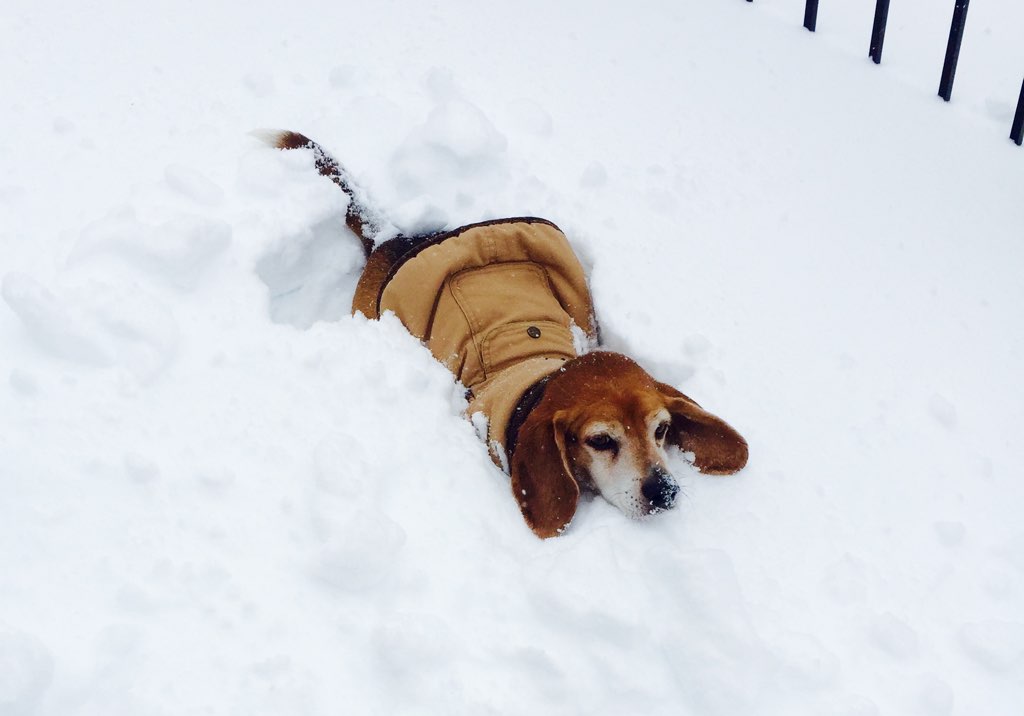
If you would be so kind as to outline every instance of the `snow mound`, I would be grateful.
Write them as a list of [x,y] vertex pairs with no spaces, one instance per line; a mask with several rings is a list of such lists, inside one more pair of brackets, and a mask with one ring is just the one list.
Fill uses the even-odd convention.
[[[188,33],[169,32],[165,14],[144,3],[78,8],[11,0],[0,26],[6,61],[4,119],[19,130],[0,137],[0,714],[539,714],[1018,714],[1024,699],[1024,531],[1020,528],[1024,333],[1023,155],[1004,136],[1019,77],[1023,3],[998,0],[972,8],[952,104],[936,100],[934,84],[949,17],[929,0],[894,3],[883,66],[863,56],[871,10],[858,3],[823,5],[817,35],[800,29],[803,2],[517,3],[467,10],[462,4],[312,3],[301,13],[215,2],[190,6]],[[536,540],[465,412],[464,391],[392,315],[375,322],[347,313],[362,254],[343,226],[346,196],[316,172],[309,152],[268,150],[245,133],[263,125],[300,130],[333,152],[405,230],[426,230],[504,216],[542,215],[564,228],[588,270],[605,339],[725,418],[750,440],[751,464],[734,478],[701,477],[676,453],[669,464],[685,490],[674,510],[634,523],[602,500],[585,497],[569,531],[552,541]]]

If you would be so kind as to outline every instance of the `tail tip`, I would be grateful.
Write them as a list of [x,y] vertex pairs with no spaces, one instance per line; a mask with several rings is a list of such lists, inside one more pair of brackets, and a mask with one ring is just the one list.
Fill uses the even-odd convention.
[[257,129],[250,132],[249,134],[268,146],[278,149],[294,149],[312,147],[313,143],[310,139],[299,133],[286,130],[262,129]]

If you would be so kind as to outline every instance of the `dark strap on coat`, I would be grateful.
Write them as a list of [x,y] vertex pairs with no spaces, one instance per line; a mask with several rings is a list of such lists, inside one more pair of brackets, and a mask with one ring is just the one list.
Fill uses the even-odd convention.
[[527,389],[520,398],[512,412],[506,429],[505,442],[505,449],[510,466],[513,453],[516,447],[519,431],[521,427],[531,412],[543,398],[546,386],[552,375],[548,375],[540,379]]

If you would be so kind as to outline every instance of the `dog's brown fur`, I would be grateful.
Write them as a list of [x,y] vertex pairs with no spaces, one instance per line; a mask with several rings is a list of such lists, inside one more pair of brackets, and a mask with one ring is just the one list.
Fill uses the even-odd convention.
[[[547,380],[542,396],[516,428],[515,437],[508,446],[512,490],[527,522],[537,535],[545,538],[560,534],[575,515],[581,487],[596,488],[594,474],[600,463],[618,459],[587,447],[585,437],[593,426],[616,425],[623,455],[629,455],[630,464],[617,468],[636,475],[638,480],[670,478],[664,466],[664,447],[667,442],[692,455],[694,463],[703,473],[728,474],[740,470],[748,460],[748,444],[732,427],[677,390],[654,379],[630,358],[613,352],[590,352],[562,364]],[[361,241],[368,258],[353,298],[353,310],[376,319],[381,291],[400,262],[434,240],[435,236],[413,237],[397,236],[374,247],[374,239],[387,223],[360,200],[362,196],[342,167],[317,144],[297,133],[281,131],[267,140],[280,149],[308,148],[313,151],[318,171],[336,183],[350,198],[345,222]],[[661,437],[651,436],[652,416],[668,413],[671,422],[659,429]],[[634,500],[634,517],[661,510]]]
[[674,388],[656,381],[636,363],[624,355],[610,352],[591,352],[567,363],[548,383],[544,397],[524,422],[511,464],[512,486],[527,522],[540,537],[558,535],[571,520],[575,512],[581,486],[589,483],[580,436],[589,422],[610,421],[620,422],[639,444],[638,450],[647,460],[637,470],[643,474],[658,460],[643,443],[644,418],[662,406],[671,414],[671,427],[667,436],[668,442],[694,455],[694,463],[703,473],[730,474],[742,468],[747,462],[748,448],[744,439],[729,425]]

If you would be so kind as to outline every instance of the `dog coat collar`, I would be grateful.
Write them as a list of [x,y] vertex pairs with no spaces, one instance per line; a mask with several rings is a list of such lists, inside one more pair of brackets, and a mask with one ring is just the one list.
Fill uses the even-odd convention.
[[376,308],[379,316],[382,309],[383,294],[389,283],[396,274],[408,262],[424,251],[467,232],[481,234],[489,227],[501,227],[513,225],[520,225],[541,224],[552,228],[556,232],[561,233],[557,226],[548,220],[535,217],[518,217],[512,218],[486,221],[465,225],[456,229],[435,234],[424,240],[409,239],[410,243],[409,249],[396,261],[381,284],[376,301]]
[[505,433],[505,447],[507,456],[510,462],[516,449],[519,430],[532,411],[543,398],[545,389],[552,374],[548,374],[536,382],[525,391],[516,404],[510,416]]

